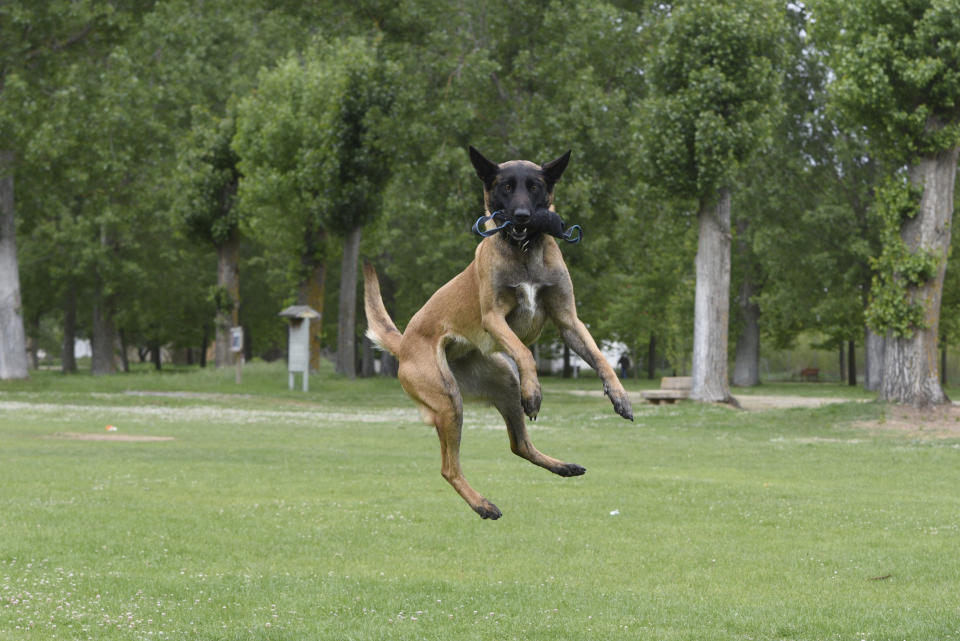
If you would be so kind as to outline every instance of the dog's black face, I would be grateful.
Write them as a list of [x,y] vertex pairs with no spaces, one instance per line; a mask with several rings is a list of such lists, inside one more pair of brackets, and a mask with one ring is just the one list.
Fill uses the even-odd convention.
[[488,160],[471,145],[469,149],[471,161],[479,177],[484,182],[484,199],[488,212],[501,211],[503,218],[513,223],[505,232],[514,243],[521,243],[542,232],[551,233],[556,215],[547,211],[553,202],[553,189],[568,164],[570,151],[555,159],[540,166],[528,161],[516,160],[498,164]]

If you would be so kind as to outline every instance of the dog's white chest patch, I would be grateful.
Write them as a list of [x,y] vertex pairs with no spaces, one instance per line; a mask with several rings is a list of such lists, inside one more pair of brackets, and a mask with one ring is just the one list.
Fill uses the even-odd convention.
[[536,298],[539,285],[532,283],[525,282],[515,285],[515,292],[518,308],[524,315],[532,315],[536,312],[537,306]]
[[542,328],[544,315],[538,304],[537,297],[540,285],[528,282],[522,282],[514,286],[516,306],[508,316],[507,321],[514,333],[526,344],[536,339]]

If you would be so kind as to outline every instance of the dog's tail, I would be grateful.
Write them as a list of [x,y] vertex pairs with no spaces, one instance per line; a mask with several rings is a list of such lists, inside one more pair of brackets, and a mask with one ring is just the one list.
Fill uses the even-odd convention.
[[374,266],[366,259],[363,266],[364,279],[364,295],[365,311],[368,323],[367,337],[384,349],[395,355],[398,353],[402,335],[395,325],[385,308],[380,291],[379,281]]

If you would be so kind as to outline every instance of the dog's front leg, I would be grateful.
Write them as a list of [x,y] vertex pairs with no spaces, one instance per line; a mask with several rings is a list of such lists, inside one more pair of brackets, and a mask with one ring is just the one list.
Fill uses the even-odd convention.
[[530,418],[535,420],[540,408],[542,397],[540,384],[536,372],[536,364],[532,353],[515,334],[507,322],[503,311],[495,306],[483,312],[482,319],[483,329],[495,339],[499,345],[517,364],[521,386],[521,402],[525,414]]
[[603,382],[604,393],[610,398],[616,412],[625,419],[633,420],[632,403],[615,372],[601,352],[586,327],[576,314],[571,287],[569,295],[564,295],[562,291],[547,297],[548,307],[552,320],[557,326],[565,343],[576,353],[583,358],[586,363],[597,372]]
[[633,421],[632,404],[626,392],[613,369],[602,354],[586,328],[579,319],[575,317],[568,327],[561,327],[561,335],[563,339],[570,348],[584,359],[586,363],[598,373],[603,383],[604,393],[610,398],[616,412],[624,418]]

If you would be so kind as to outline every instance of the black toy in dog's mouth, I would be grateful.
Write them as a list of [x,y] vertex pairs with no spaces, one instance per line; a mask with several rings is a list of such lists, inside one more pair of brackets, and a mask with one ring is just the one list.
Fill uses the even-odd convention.
[[[473,224],[473,232],[482,237],[488,237],[504,230],[512,242],[522,244],[531,240],[541,233],[545,233],[572,243],[581,242],[583,234],[582,229],[578,224],[565,229],[564,221],[556,212],[546,209],[542,209],[535,212],[526,224],[521,225],[508,218],[501,209],[489,215],[482,216]],[[490,219],[499,225],[487,231],[483,227]]]

